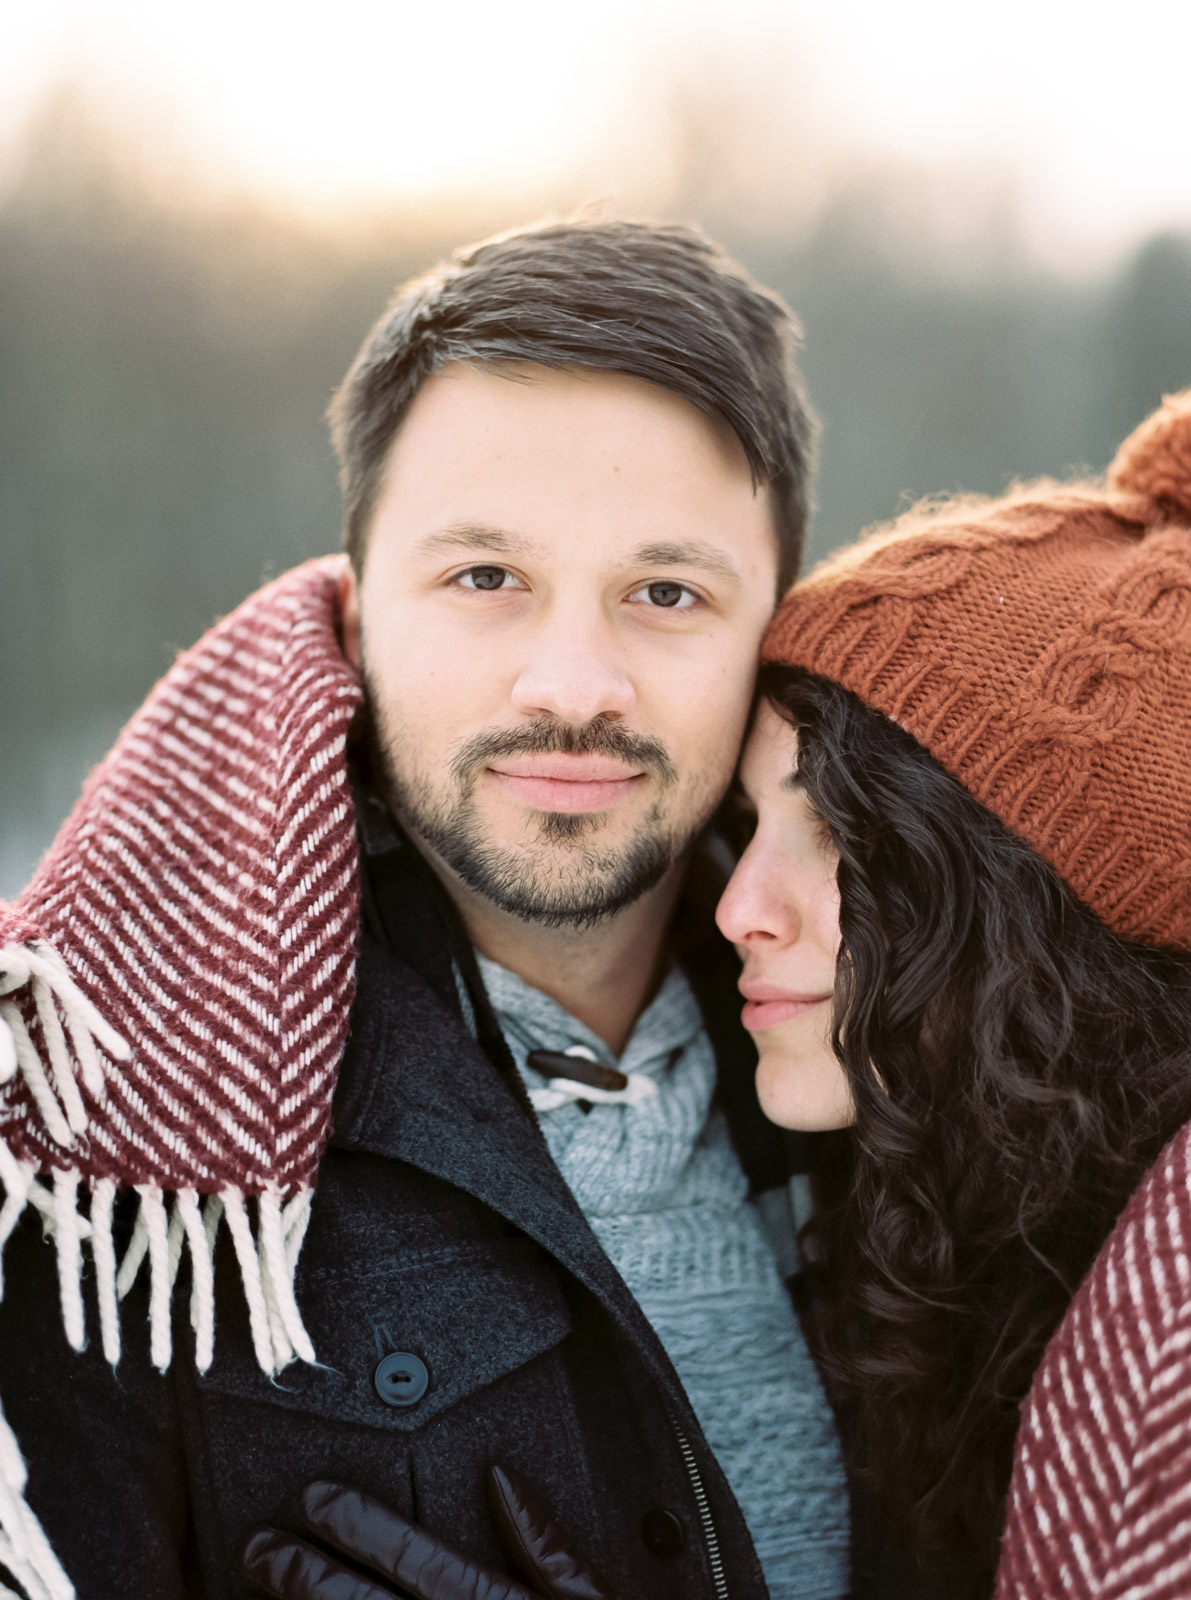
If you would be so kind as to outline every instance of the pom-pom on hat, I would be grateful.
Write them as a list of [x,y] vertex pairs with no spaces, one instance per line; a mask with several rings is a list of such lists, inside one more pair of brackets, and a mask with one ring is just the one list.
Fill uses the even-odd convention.
[[1044,482],[1015,489],[1003,498],[926,503],[822,564],[788,594],[765,636],[763,658],[829,677],[902,726],[985,806],[1054,867],[1078,898],[1120,935],[1153,945],[1191,950],[1191,390],[1170,398],[1123,443],[1103,486]]
[[1134,431],[1120,448],[1108,475],[1109,488],[1120,493],[1141,495],[1176,522],[1191,520],[1191,389],[1165,399],[1164,404]]

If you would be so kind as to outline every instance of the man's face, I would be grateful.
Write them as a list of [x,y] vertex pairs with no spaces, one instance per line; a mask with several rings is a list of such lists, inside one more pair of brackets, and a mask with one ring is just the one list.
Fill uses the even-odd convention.
[[456,364],[424,382],[394,440],[373,519],[362,583],[344,580],[345,647],[365,674],[394,805],[410,832],[446,872],[509,913],[552,926],[585,926],[629,904],[664,877],[712,813],[728,784],[743,733],[760,637],[776,597],[777,547],[768,494],[756,493],[737,437],[668,391],[626,376],[522,366],[514,377]]

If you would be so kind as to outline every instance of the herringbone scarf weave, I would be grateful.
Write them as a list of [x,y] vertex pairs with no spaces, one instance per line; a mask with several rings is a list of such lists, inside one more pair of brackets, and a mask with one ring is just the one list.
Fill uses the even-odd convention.
[[[239,1263],[257,1359],[267,1372],[314,1356],[292,1290],[352,1002],[358,929],[358,861],[345,758],[346,733],[362,692],[337,637],[338,557],[300,567],[255,595],[177,661],[99,768],[17,906],[0,909],[0,1248],[30,1204],[56,1242],[63,1320],[70,1343],[81,1350],[94,1317],[107,1359],[120,1358],[119,1302],[143,1267],[149,1273],[152,1358],[163,1369],[172,1357],[171,1297],[183,1253],[190,1257],[190,1315],[200,1369],[213,1359],[215,1236],[226,1225]],[[25,1471],[17,1444],[0,1414],[0,1559],[33,1600],[66,1600],[74,1593],[23,1496]],[[116,1259],[111,1219],[117,1190],[132,1187],[141,1195],[135,1231],[122,1261]],[[95,1306],[84,1306],[84,1245],[91,1251]]]
[[[330,1091],[345,1037],[354,973],[358,884],[353,815],[344,762],[345,730],[362,696],[335,635],[338,560],[308,564],[257,593],[177,661],[101,765],[16,909],[0,912],[0,949],[18,947],[6,988],[19,973],[19,948],[28,940],[51,944],[77,988],[108,1024],[98,1032],[100,1073],[50,1085],[18,1045],[19,1069],[0,1092],[0,1134],[17,1160],[95,1180],[216,1194],[230,1187],[250,1196],[276,1189],[288,1198],[311,1186],[327,1131]],[[45,1001],[25,1009],[38,1059],[58,1020]],[[113,1034],[127,1043],[127,1059],[114,1065]],[[69,1012],[60,1017],[77,1046]],[[5,1015],[18,1018],[11,993]]]
[[1187,1600],[1191,1585],[1191,1128],[1181,1130],[1130,1201],[1047,1349],[1025,1405],[1017,1444],[995,1600]]

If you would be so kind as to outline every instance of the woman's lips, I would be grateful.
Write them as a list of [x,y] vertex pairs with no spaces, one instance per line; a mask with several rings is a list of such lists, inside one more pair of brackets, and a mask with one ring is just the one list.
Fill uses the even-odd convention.
[[573,813],[604,811],[614,806],[642,781],[644,774],[627,767],[624,762],[602,756],[551,754],[509,757],[488,768],[488,772],[510,796],[529,808],[543,811]]
[[746,1000],[742,1010],[742,1024],[749,1031],[759,1032],[777,1026],[831,1002],[833,993],[815,995],[799,994],[780,990],[771,985],[742,982],[738,985]]

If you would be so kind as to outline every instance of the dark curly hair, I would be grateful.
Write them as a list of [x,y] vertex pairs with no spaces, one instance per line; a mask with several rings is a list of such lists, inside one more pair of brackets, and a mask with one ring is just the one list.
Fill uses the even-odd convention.
[[985,809],[903,730],[836,684],[784,666],[764,671],[761,689],[799,731],[798,776],[838,846],[842,944],[836,979],[834,1044],[855,1100],[855,1126],[835,1140],[838,1159],[812,1232],[828,1282],[818,1332],[833,1394],[853,1423],[849,1452],[896,1536],[926,1562],[985,1571],[994,1564],[1020,1406],[1050,1335],[1132,1190],[1191,1109],[1191,956],[1124,941],[1076,900],[1054,871]]

